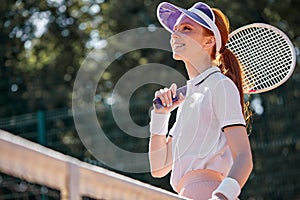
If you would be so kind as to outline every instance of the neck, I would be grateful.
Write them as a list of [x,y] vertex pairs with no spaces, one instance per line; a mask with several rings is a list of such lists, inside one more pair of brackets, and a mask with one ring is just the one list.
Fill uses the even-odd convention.
[[194,61],[193,63],[185,61],[185,64],[189,78],[190,79],[192,79],[196,77],[203,72],[209,68],[212,67],[212,62],[210,60],[205,62],[200,62],[201,64],[196,65]]

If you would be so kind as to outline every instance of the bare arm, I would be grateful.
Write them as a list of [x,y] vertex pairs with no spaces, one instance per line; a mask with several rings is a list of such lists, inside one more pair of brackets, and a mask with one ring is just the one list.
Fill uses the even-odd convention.
[[[234,182],[233,186],[231,181],[228,180],[234,180],[238,186],[237,187],[242,188],[245,184],[253,168],[252,157],[250,146],[247,134],[246,128],[242,126],[234,126],[232,127],[228,127],[224,129],[224,133],[226,137],[228,143],[233,157],[233,164],[230,171],[228,175],[229,179],[225,178],[217,189],[213,194],[212,198],[208,200],[228,200],[226,197],[228,194],[233,198],[230,194],[233,191],[237,192],[237,189]],[[227,183],[222,186],[221,185],[227,179]],[[227,195],[223,194],[224,190],[226,191]],[[220,189],[220,185],[222,188],[224,189]]]
[[228,176],[237,180],[241,187],[243,187],[248,179],[253,168],[252,156],[251,151],[250,145],[247,133],[246,128],[242,126],[234,126],[232,127],[228,127],[224,129],[224,132],[231,151],[233,158],[233,164]]
[[166,175],[171,171],[172,165],[172,138],[168,136],[167,140],[165,136],[155,135],[154,135],[150,138],[149,151],[149,157],[150,161],[151,173],[153,177],[162,177]]
[[[150,163],[151,173],[153,177],[162,177],[166,175],[171,171],[172,165],[172,137],[168,137],[166,140],[166,136],[158,133],[153,132],[155,133],[151,133],[149,148],[149,157]],[[165,114],[169,113],[177,107],[182,102],[184,98],[182,94],[180,94],[178,102],[172,103],[172,96],[177,94],[176,93],[177,86],[173,83],[170,88],[166,88],[156,92],[155,94],[155,98],[160,98],[164,106],[162,108],[158,109],[155,108],[153,112],[157,114]],[[150,125],[151,128],[151,122]],[[155,115],[154,118],[155,120]]]

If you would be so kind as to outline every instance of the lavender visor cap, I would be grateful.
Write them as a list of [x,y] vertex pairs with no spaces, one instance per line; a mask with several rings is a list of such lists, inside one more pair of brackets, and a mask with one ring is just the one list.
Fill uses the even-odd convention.
[[157,16],[159,21],[164,28],[173,34],[174,30],[173,29],[179,17],[183,14],[191,19],[197,23],[210,30],[214,33],[214,35],[216,38],[216,48],[217,52],[218,52],[221,46],[221,40],[220,33],[218,29],[215,24],[215,16],[212,10],[207,4],[200,2],[199,2],[195,4],[191,8],[187,10],[176,6],[170,3],[166,2],[161,2],[163,3],[160,3],[157,9]]

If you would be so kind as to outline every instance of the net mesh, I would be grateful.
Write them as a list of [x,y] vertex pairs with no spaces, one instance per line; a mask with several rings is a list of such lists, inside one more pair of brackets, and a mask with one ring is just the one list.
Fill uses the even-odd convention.
[[293,56],[290,45],[282,35],[273,30],[263,27],[249,27],[237,32],[231,36],[227,46],[231,51],[235,53],[242,67],[243,75],[243,89],[245,93],[256,93],[270,90],[278,86],[287,79],[291,70],[293,61]]

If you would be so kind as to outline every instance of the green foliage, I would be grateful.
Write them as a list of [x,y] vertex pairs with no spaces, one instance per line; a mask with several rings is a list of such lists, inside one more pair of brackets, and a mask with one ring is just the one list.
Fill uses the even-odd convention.
[[[7,117],[36,111],[41,109],[50,110],[61,108],[71,108],[71,99],[74,81],[78,70],[85,57],[93,48],[97,48],[102,45],[105,39],[116,34],[133,28],[153,26],[160,27],[156,15],[156,7],[162,1],[144,0],[131,0],[126,2],[115,0],[20,0],[8,1],[1,2],[0,13],[0,64],[0,117]],[[253,130],[250,137],[253,148],[255,166],[251,178],[243,192],[243,199],[295,199],[299,192],[299,163],[300,141],[297,124],[300,120],[299,103],[300,93],[299,89],[300,77],[299,62],[293,76],[286,84],[271,92],[251,97],[251,100],[260,99],[264,112],[254,116]],[[262,22],[269,23],[278,27],[288,34],[295,46],[299,57],[300,39],[299,14],[300,0],[263,0],[259,1],[221,0],[207,0],[206,3],[222,10],[230,20],[232,29],[254,22]],[[170,53],[146,49],[131,52],[114,62],[101,78],[97,90],[97,109],[104,109],[106,114],[99,117],[102,123],[110,122],[107,128],[117,135],[121,133],[112,122],[112,118],[107,101],[115,84],[122,75],[132,68],[142,64],[151,63],[162,63],[173,67],[185,74],[182,64],[172,60]],[[136,92],[130,109],[136,123],[145,126],[148,122],[148,111],[156,86],[146,86]],[[79,139],[70,140],[76,135],[73,128],[62,130],[63,137],[57,137],[61,140],[68,141],[69,149],[75,149]],[[161,181],[153,180],[147,175],[141,175],[139,179],[170,189],[166,180]],[[187,8],[193,5],[197,1],[193,0],[187,1],[175,0],[171,3]],[[291,170],[294,174],[286,174],[286,170]],[[146,103],[137,104],[137,100]],[[120,142],[127,140],[121,137]],[[146,148],[143,141],[141,147]]]

